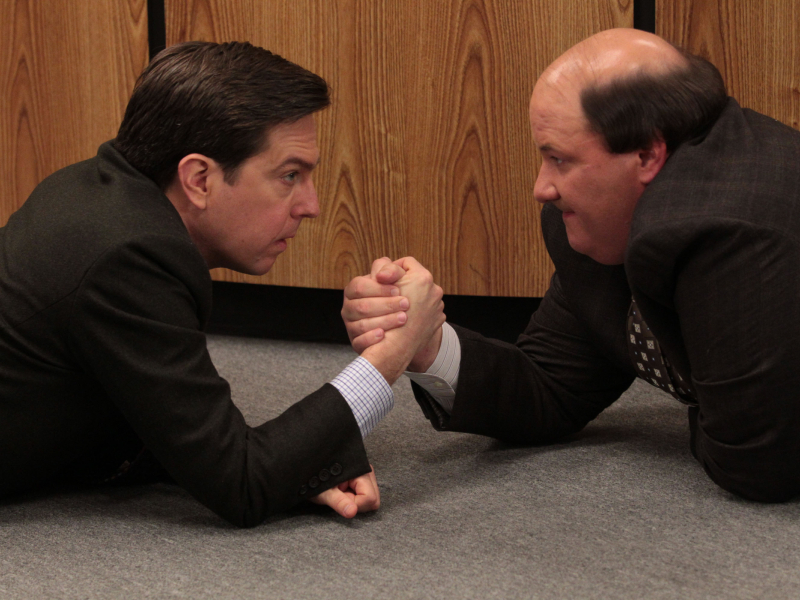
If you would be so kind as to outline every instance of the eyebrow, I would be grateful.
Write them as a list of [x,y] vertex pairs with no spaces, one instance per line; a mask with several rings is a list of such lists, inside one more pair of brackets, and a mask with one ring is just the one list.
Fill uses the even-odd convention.
[[546,144],[539,147],[540,154],[541,153],[545,153],[554,151],[554,149],[551,144]]
[[281,170],[289,165],[294,164],[298,165],[303,168],[310,171],[314,169],[320,162],[321,157],[317,159],[316,163],[311,163],[301,158],[297,157],[289,157],[280,164],[275,170]]

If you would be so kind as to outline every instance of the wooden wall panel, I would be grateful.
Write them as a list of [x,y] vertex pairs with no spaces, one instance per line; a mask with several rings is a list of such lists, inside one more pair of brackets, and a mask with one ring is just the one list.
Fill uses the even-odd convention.
[[136,78],[148,61],[146,0],[4,0],[0,5],[0,170],[0,226],[21,205],[39,181],[57,169],[95,154],[99,144],[115,136]]
[[218,279],[341,289],[353,276],[367,272],[374,257],[413,255],[429,268],[447,293],[504,296],[542,296],[553,271],[540,236],[538,207],[531,196],[537,168],[527,115],[528,99],[538,74],[568,47],[600,29],[633,25],[631,0],[166,0],[167,44],[193,39],[219,41],[246,40],[274,51],[322,75],[332,85],[334,106],[317,116],[322,160],[315,178],[321,201],[322,217],[306,224],[270,273],[260,279],[220,270],[214,274]]
[[708,59],[718,67],[724,78],[730,95],[734,96],[740,104],[771,116],[795,128],[800,130],[800,0],[656,0],[656,32],[668,40]]

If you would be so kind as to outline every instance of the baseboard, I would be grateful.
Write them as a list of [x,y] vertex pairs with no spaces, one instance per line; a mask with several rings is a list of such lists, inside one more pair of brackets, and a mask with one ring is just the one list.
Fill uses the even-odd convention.
[[[214,282],[214,300],[211,318],[207,329],[208,333],[249,337],[339,343],[349,343],[341,318],[342,292],[337,290],[219,282]],[[541,298],[506,298],[475,296],[457,296],[445,295],[444,300],[448,321],[464,326],[490,337],[513,343],[539,305]]]

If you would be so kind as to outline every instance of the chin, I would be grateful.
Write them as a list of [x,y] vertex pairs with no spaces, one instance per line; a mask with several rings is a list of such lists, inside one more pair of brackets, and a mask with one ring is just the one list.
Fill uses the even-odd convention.
[[260,265],[256,266],[249,272],[246,274],[257,276],[261,276],[266,274],[270,271],[274,264],[274,261],[270,261],[267,265]]
[[583,253],[600,264],[608,266],[620,265],[624,263],[624,252],[621,253],[617,252],[610,252],[606,249],[599,249],[595,248],[591,250]]
[[591,257],[594,260],[599,263],[608,266],[615,266],[624,264],[624,257],[620,257],[614,256],[615,257],[601,256]]
[[620,254],[615,252],[609,252],[603,249],[599,249],[588,244],[581,244],[569,239],[569,244],[573,250],[590,258],[596,262],[608,266],[619,265],[624,263],[624,253]]
[[575,251],[581,254],[594,258],[593,253],[594,255],[593,249],[591,245],[587,243],[583,243],[576,236],[570,235],[568,230],[567,234],[568,242],[571,248]]
[[242,263],[224,265],[224,267],[237,272],[240,273],[252,276],[262,276],[269,272],[273,266],[275,261],[273,257],[269,259],[260,261],[255,263],[247,264],[240,264]]

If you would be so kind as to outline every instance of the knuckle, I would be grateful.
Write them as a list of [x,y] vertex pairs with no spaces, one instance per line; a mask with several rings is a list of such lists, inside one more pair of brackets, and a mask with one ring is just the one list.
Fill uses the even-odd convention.
[[363,278],[356,278],[351,282],[352,290],[352,297],[359,297],[364,295],[365,289],[365,283]]
[[368,332],[369,328],[368,324],[366,320],[361,320],[356,322],[357,326],[356,329],[358,334],[361,335]]
[[364,300],[361,300],[354,302],[353,307],[356,313],[363,318],[367,313],[369,308],[369,304]]

